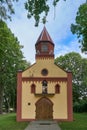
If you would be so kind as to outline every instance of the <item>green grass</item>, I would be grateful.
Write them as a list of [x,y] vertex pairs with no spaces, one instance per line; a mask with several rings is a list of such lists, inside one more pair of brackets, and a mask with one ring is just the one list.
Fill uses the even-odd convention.
[[14,113],[10,113],[12,114],[8,114],[0,115],[0,130],[24,130],[24,127],[25,129],[28,124],[28,122],[16,122],[16,114]]
[[[11,114],[0,115],[0,130],[24,130],[27,126],[29,122],[16,122],[16,114],[15,113],[11,113]],[[60,122],[59,124],[61,128],[61,130],[87,130],[87,113],[76,114],[75,112],[74,117],[74,121],[72,122]]]
[[87,130],[87,113],[82,113],[78,114],[80,113],[75,113],[74,116],[74,121],[72,122],[65,122],[59,123],[60,126],[62,130]]

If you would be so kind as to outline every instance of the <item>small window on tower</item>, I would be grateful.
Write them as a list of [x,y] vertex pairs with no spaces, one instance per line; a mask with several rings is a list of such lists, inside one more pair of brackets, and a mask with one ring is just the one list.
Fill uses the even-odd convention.
[[48,50],[48,48],[47,43],[43,43],[45,44],[42,44],[41,51],[43,52],[47,52]]

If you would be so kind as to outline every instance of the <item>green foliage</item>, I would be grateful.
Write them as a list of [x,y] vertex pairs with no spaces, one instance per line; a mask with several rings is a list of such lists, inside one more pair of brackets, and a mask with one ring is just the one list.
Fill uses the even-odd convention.
[[[41,23],[42,21],[44,25],[46,22],[46,18],[50,9],[50,4],[48,4],[49,0],[27,0],[27,2],[25,4],[25,8],[28,12],[27,17],[29,18],[34,17],[35,21],[35,26],[39,26],[38,25],[40,21],[41,18]],[[60,0],[54,0],[50,3],[52,3],[54,7],[58,4],[56,3]],[[42,15],[42,20],[41,17],[41,13]],[[63,0],[65,1],[67,0]]]
[[11,21],[11,14],[14,14],[13,3],[14,2],[19,0],[0,0],[0,20],[5,20],[10,19]]
[[25,67],[26,61],[25,62],[21,49],[24,48],[20,45],[18,40],[7,26],[5,22],[1,21],[0,22],[0,113],[2,113],[2,104],[4,100],[4,106],[7,110],[8,111],[10,107],[14,108],[15,110],[16,104],[16,84],[17,78],[16,80],[17,74],[17,72],[20,68],[22,71]]
[[73,82],[72,80],[73,86],[73,99],[74,103],[77,102],[79,102],[80,98],[85,98],[87,95],[87,59],[81,57],[80,54],[73,52],[71,53],[69,53],[64,56],[61,56],[55,59],[55,63],[60,66],[65,70],[67,71],[71,71],[73,76]]
[[10,114],[0,115],[0,130],[23,130],[27,127],[28,123],[26,122],[16,122],[16,115],[17,114],[14,113]]
[[76,18],[76,24],[72,24],[71,27],[71,29],[72,33],[77,35],[77,37],[79,40],[80,45],[82,52],[85,52],[86,54],[87,50],[87,3],[83,4],[79,7]]
[[75,102],[73,108],[74,112],[87,112],[87,98],[84,99],[79,101],[80,102]]

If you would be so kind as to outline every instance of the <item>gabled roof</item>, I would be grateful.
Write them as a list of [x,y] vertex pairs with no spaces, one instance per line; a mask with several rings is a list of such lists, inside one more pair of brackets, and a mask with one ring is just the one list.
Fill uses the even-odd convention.
[[52,43],[50,44],[53,44],[54,46],[54,44],[47,30],[45,26],[44,27],[36,43],[37,44],[42,41],[47,41]]

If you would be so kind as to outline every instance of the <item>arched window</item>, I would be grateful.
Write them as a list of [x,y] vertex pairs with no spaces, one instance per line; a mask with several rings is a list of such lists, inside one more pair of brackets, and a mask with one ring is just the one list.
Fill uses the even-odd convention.
[[36,88],[35,84],[32,84],[31,87],[31,93],[35,93],[36,92]]
[[55,93],[60,93],[60,85],[58,84],[56,84],[55,89]]
[[43,80],[42,85],[42,92],[43,94],[47,94],[47,84],[48,84],[46,80]]

